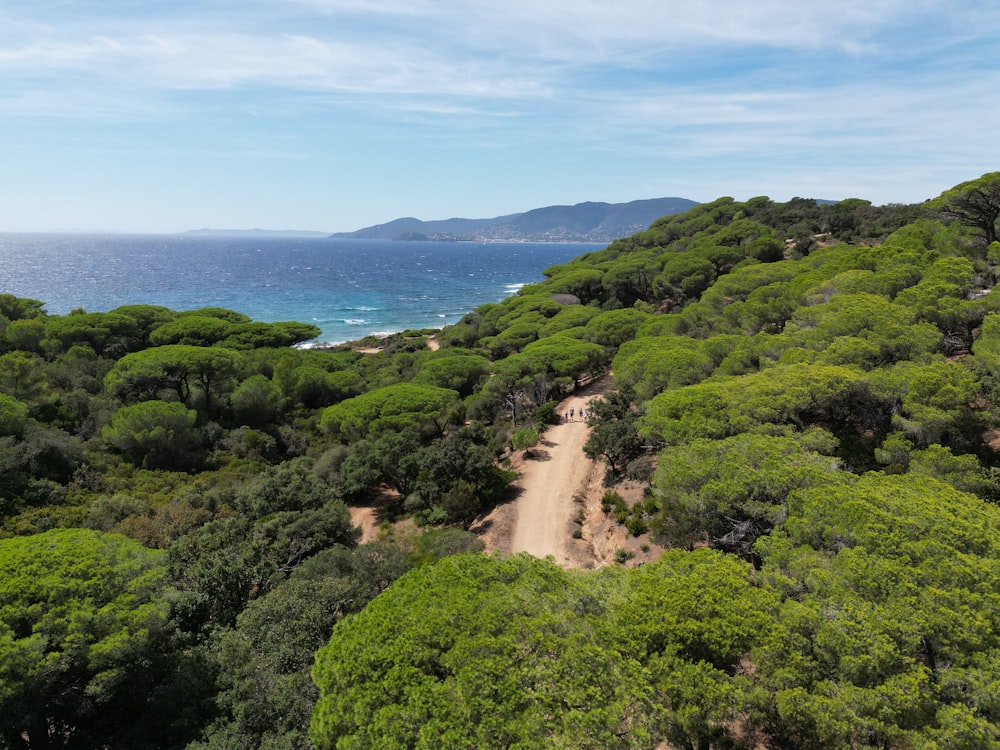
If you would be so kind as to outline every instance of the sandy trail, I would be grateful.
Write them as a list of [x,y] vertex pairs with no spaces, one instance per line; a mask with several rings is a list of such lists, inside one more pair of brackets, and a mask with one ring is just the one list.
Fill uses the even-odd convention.
[[[573,567],[581,565],[579,545],[573,543],[574,518],[584,506],[577,500],[591,494],[596,475],[594,463],[581,452],[589,434],[589,428],[580,416],[581,412],[601,391],[600,384],[594,384],[591,388],[562,402],[557,410],[565,421],[546,430],[539,445],[532,450],[534,457],[526,460],[521,468],[521,475],[516,484],[522,490],[514,504],[509,540],[496,539],[497,548],[511,553],[526,552],[541,558],[551,555],[558,564]],[[568,417],[570,408],[575,416]]]
[[[499,505],[471,527],[485,542],[487,552],[515,553],[526,552],[540,558],[551,557],[563,567],[589,568],[605,563],[612,548],[621,544],[618,535],[601,525],[588,524],[583,539],[573,539],[573,532],[580,527],[575,521],[579,514],[604,518],[599,511],[599,499],[603,492],[604,466],[584,456],[583,447],[589,435],[589,429],[581,415],[581,409],[587,409],[590,402],[612,388],[609,374],[561,402],[557,409],[564,421],[548,428],[529,457],[517,457],[514,463],[519,475],[514,487],[519,493],[514,501]],[[362,542],[375,540],[378,535],[377,519],[380,502],[350,507],[352,522],[362,527]],[[572,407],[573,417],[568,416]]]

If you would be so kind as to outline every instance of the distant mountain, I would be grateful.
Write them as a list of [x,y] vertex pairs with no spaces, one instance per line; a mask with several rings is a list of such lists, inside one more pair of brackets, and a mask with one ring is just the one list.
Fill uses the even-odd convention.
[[277,230],[255,229],[214,229],[205,228],[201,229],[189,230],[180,233],[184,235],[226,237],[299,237],[303,238],[312,237],[329,237],[327,232],[303,230]]
[[660,216],[684,212],[697,205],[695,201],[675,197],[632,201],[619,204],[587,202],[569,206],[551,206],[520,213],[486,219],[451,218],[446,220],[426,221],[408,217],[354,231],[332,234],[332,238],[366,239],[460,241],[607,242],[644,230]]

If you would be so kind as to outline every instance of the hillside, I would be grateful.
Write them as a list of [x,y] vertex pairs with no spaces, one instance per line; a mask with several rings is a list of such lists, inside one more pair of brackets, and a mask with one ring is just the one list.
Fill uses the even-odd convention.
[[[546,278],[441,330],[398,333],[373,347],[297,348],[317,333],[310,324],[254,322],[234,310],[129,305],[106,313],[46,314],[41,301],[0,296],[0,748],[157,747],[172,749],[378,747],[655,749],[1000,748],[1000,290],[1000,172],[965,182],[922,205],[719,199],[652,222],[649,228],[546,271]],[[608,482],[595,499],[563,449],[579,444]],[[482,539],[502,531],[516,548],[562,556],[484,555]],[[377,538],[360,544],[348,506],[377,515]],[[564,569],[581,545],[604,549],[593,569]],[[566,537],[540,541],[540,527]]]
[[414,218],[404,218],[351,232],[331,234],[335,238],[405,240],[523,241],[540,242],[607,242],[645,229],[657,218],[687,210],[698,204],[683,198],[661,198],[618,204],[589,202],[568,206],[551,206],[520,213],[485,219],[454,218],[445,220],[425,221]]

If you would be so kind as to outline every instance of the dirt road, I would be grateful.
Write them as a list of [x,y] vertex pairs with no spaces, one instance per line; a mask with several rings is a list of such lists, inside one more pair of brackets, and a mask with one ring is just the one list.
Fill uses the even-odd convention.
[[[564,567],[589,568],[607,563],[615,549],[623,544],[623,534],[600,513],[600,498],[603,493],[604,466],[584,456],[583,447],[589,435],[589,428],[581,415],[581,409],[587,410],[589,402],[611,389],[611,375],[593,383],[562,402],[557,410],[564,420],[546,430],[539,445],[532,449],[531,456],[515,456],[514,467],[520,475],[514,486],[518,493],[515,501],[499,505],[470,529],[484,540],[487,552],[515,553],[526,552],[541,558],[549,556]],[[351,507],[352,522],[363,528],[362,542],[377,538],[377,506]],[[573,532],[581,528],[583,539],[573,539]],[[579,517],[589,520],[583,527],[577,522]]]
[[[521,476],[516,484],[522,491],[513,505],[508,539],[495,538],[496,548],[512,553],[525,551],[538,557],[552,556],[558,564],[575,567],[587,563],[581,559],[581,545],[572,539],[575,517],[584,508],[583,499],[593,494],[595,483],[599,484],[597,466],[581,452],[590,431],[580,413],[601,390],[598,386],[567,399],[560,404],[558,411],[564,418],[562,422],[549,428],[543,435],[542,441],[520,467]],[[568,416],[571,408],[574,416]]]

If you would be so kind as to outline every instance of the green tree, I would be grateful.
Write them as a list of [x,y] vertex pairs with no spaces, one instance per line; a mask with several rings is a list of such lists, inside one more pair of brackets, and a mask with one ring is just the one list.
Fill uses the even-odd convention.
[[124,316],[133,320],[136,325],[137,338],[130,350],[135,351],[149,346],[149,336],[152,331],[162,325],[178,317],[178,313],[163,306],[143,304],[119,306],[110,312]]
[[599,374],[606,366],[607,358],[604,351],[600,345],[564,336],[552,336],[527,345],[522,353],[530,369],[542,371],[555,378],[571,379],[575,382],[588,374]]
[[118,361],[105,378],[105,388],[121,398],[148,399],[160,398],[163,391],[172,391],[179,400],[190,406],[195,406],[195,395],[200,392],[201,405],[208,416],[213,414],[214,398],[234,374],[240,359],[239,353],[219,348],[175,344],[148,349],[127,355]]
[[703,543],[753,559],[753,546],[756,540],[786,519],[789,494],[799,489],[849,481],[852,475],[840,470],[837,460],[805,449],[800,441],[790,437],[742,434],[721,440],[698,439],[684,445],[665,448],[660,454],[650,487],[657,511],[652,523],[655,536],[671,545],[692,548]]
[[19,298],[9,293],[0,293],[0,316],[10,321],[45,317],[44,302],[28,298]]
[[230,326],[225,338],[221,340],[220,345],[236,349],[275,348],[292,346],[317,338],[321,333],[321,329],[316,326],[309,324],[288,321],[271,323],[258,322],[234,324]]
[[242,424],[250,426],[262,427],[273,423],[282,412],[282,399],[279,391],[272,381],[263,375],[254,375],[240,383],[234,390],[231,396],[231,404],[235,418]]
[[648,314],[633,308],[614,310],[603,312],[591,319],[585,326],[585,337],[590,341],[605,347],[612,352],[625,342],[634,338],[640,326],[649,318]]
[[470,748],[501,747],[650,748],[653,744],[645,727],[648,708],[642,674],[635,661],[621,657],[602,643],[598,623],[603,607],[591,588],[579,577],[550,563],[523,555],[503,560],[475,555],[458,555],[406,574],[360,613],[337,624],[329,644],[318,652],[313,674],[320,691],[309,734],[317,747]]
[[454,390],[464,397],[469,395],[489,376],[490,364],[486,358],[478,355],[457,353],[424,360],[411,382],[415,384],[429,385]]
[[1000,172],[985,174],[974,180],[964,182],[943,193],[935,203],[942,206],[946,215],[954,218],[961,223],[974,229],[981,237],[986,246],[998,239],[997,221],[1000,216]]
[[93,313],[80,312],[62,316],[49,316],[46,320],[46,339],[54,343],[56,350],[65,352],[75,345],[88,345],[99,355],[119,356],[129,350],[130,342],[134,340],[138,334],[137,322],[128,316],[115,313],[97,312]]
[[195,427],[197,413],[178,402],[146,401],[122,408],[116,412],[110,425],[102,429],[102,439],[136,464],[149,468],[184,467],[190,464],[194,458],[194,450],[200,442],[200,434]]
[[0,540],[0,727],[5,745],[10,748],[103,747],[144,709],[159,676],[157,666],[169,632],[168,607],[163,595],[164,575],[161,555],[123,537],[79,529],[61,529],[34,536]]
[[34,401],[45,391],[48,384],[40,357],[22,351],[17,351],[0,355],[0,393],[4,393],[15,398],[20,401],[29,402]]
[[236,620],[235,627],[215,632],[211,639],[212,653],[219,670],[217,702],[222,714],[207,731],[205,742],[187,746],[192,750],[270,748],[274,750],[298,750],[314,747],[308,737],[308,725],[318,692],[309,675],[316,651],[328,641],[332,628],[341,618],[359,611],[408,568],[406,553],[398,547],[377,543],[350,550],[342,547],[328,549],[302,564],[289,579],[264,596],[251,602]]
[[8,395],[0,392],[0,436],[22,436],[28,420],[28,409],[27,405]]
[[10,322],[6,327],[6,336],[10,349],[37,352],[41,351],[41,343],[45,334],[45,324],[43,318],[30,318]]
[[766,642],[773,629],[778,597],[752,582],[750,565],[717,552],[703,549],[690,553],[672,550],[656,562],[628,572],[621,598],[610,611],[611,636],[621,653],[636,660],[646,669],[653,692],[651,719],[657,734],[675,747],[704,748],[733,746],[734,729],[753,706],[754,687],[739,665],[757,645]]
[[214,317],[190,315],[185,315],[164,323],[149,333],[150,344],[155,347],[175,344],[199,346],[210,346],[224,339],[228,334],[231,326],[228,322]]
[[713,359],[700,342],[681,336],[639,337],[622,345],[611,365],[617,387],[632,390],[640,401],[647,401],[662,391],[696,383],[709,376],[714,368]]
[[247,487],[238,503],[257,512],[275,507],[265,516],[236,515],[217,518],[176,539],[167,550],[171,577],[180,593],[175,604],[176,617],[183,630],[203,635],[217,626],[231,627],[247,604],[277,587],[308,559],[324,550],[339,545],[353,548],[357,536],[346,507],[340,500],[330,500],[331,492],[308,479],[295,484],[309,484],[307,494],[274,487],[275,480],[302,472],[304,468],[297,464],[287,471],[279,469],[261,479],[262,487]]
[[387,431],[375,437],[355,441],[350,444],[349,452],[342,462],[341,468],[345,489],[350,495],[359,496],[383,483],[395,489],[405,498],[421,470],[419,456],[421,443],[419,434],[413,429],[403,429],[398,431]]
[[637,430],[639,412],[633,408],[625,393],[618,391],[590,402],[588,420],[591,430],[583,449],[585,454],[592,459],[604,458],[613,476],[617,476],[629,462],[639,457],[644,451],[644,443]]
[[[982,668],[994,662],[1000,642],[1000,578],[997,573],[1000,509],[924,475],[887,476],[869,472],[853,484],[816,487],[792,494],[786,522],[757,544],[763,563],[761,581],[782,594],[781,633],[758,652],[755,662],[764,679],[772,732],[785,746],[924,746],[930,736],[974,731],[994,734],[985,748],[996,746],[997,705],[988,686],[994,677],[983,680]],[[946,716],[962,717],[963,729],[940,726],[938,722]]]
[[503,470],[496,465],[497,446],[491,446],[489,434],[484,430],[471,426],[455,430],[412,455],[402,459],[401,464],[412,462],[418,473],[403,504],[409,510],[442,510],[447,520],[468,526],[480,513],[497,501],[515,476],[513,472]]
[[441,433],[448,421],[448,413],[458,400],[458,393],[452,390],[433,386],[402,383],[397,385],[387,386],[343,401],[324,410],[321,419],[321,428],[333,436],[346,439],[356,439],[411,428],[421,429],[431,425],[436,433]]
[[696,298],[715,281],[717,274],[716,265],[704,258],[685,253],[667,255],[661,271],[654,280],[654,285],[658,298],[663,298],[676,295],[682,298]]

